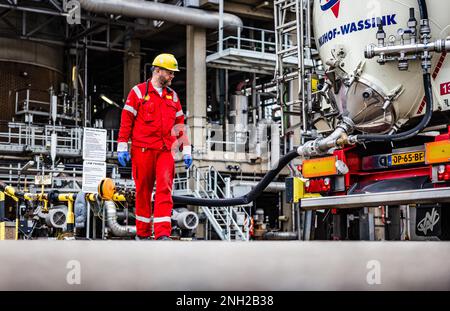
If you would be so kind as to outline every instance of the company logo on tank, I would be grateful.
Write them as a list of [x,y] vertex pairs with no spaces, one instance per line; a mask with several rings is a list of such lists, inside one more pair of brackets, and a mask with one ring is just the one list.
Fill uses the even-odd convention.
[[337,19],[339,15],[340,4],[340,0],[321,0],[320,2],[320,6],[322,11],[328,11],[330,8]]
[[352,33],[366,30],[374,28],[377,28],[377,21],[381,19],[383,26],[397,25],[396,14],[390,14],[379,17],[375,17],[371,18],[348,23],[339,27],[331,29],[319,37],[319,47],[323,46],[324,44],[333,40],[337,37],[352,34]]

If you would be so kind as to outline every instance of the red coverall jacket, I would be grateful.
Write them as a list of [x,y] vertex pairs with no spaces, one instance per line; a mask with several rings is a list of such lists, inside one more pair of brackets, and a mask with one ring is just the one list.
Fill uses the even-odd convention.
[[155,90],[151,82],[149,81],[137,85],[131,90],[129,94],[121,115],[121,125],[118,138],[119,147],[118,150],[125,151],[124,148],[120,148],[121,143],[127,143],[131,136],[132,146],[139,147],[162,150],[178,150],[182,143],[177,142],[177,138],[185,138],[184,133],[184,116],[180,102],[175,91],[167,87],[163,89],[162,96]]

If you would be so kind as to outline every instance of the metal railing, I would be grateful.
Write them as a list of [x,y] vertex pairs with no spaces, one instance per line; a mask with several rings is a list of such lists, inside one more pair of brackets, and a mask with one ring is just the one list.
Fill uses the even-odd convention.
[[229,131],[225,133],[227,138],[224,140],[219,138],[223,138],[223,131],[220,129],[212,128],[208,127],[207,129],[206,150],[209,151],[213,150],[218,151],[241,152],[245,152],[248,141],[248,131]]
[[[15,92],[15,114],[19,116],[23,115],[27,116],[32,115],[47,117],[50,119],[52,115],[52,99],[55,102],[56,112],[55,111],[56,118],[75,121],[80,121],[79,117],[82,113],[81,108],[77,109],[75,104],[64,95],[61,99],[50,90],[20,89]],[[46,100],[42,99],[46,98]]]
[[[259,52],[265,54],[276,54],[276,42],[275,38],[276,34],[275,30],[264,29],[246,26],[241,27],[237,27],[235,31],[232,33],[227,29],[228,35],[225,36],[223,28],[211,33],[210,36],[218,35],[216,43],[217,45],[217,51],[219,52],[223,49],[233,48],[243,50]],[[287,33],[284,35],[283,46],[286,50],[292,47],[295,40],[291,34]],[[219,35],[221,31],[223,35]]]
[[[30,151],[34,153],[41,153],[45,154],[50,153],[51,135],[54,131],[57,135],[57,143],[56,147],[57,155],[61,154],[75,156],[82,154],[83,128],[79,127],[43,125],[38,125],[19,122],[7,122],[8,132],[0,132],[0,150],[17,151],[17,152],[26,151]],[[117,148],[117,140],[118,130],[114,129],[109,129],[107,133],[106,147],[107,157],[115,157],[115,153]]]
[[0,132],[0,150],[17,151],[28,151],[36,153],[49,153],[51,142],[51,137],[52,133],[56,133],[57,135],[56,147],[57,153],[74,156],[81,155],[82,149],[82,140],[83,130],[78,127],[52,126],[50,125],[33,125],[15,122],[8,122],[8,132]]

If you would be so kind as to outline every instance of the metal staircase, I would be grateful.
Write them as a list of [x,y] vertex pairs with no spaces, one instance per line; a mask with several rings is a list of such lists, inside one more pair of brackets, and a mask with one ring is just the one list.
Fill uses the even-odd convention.
[[[275,78],[277,85],[277,100],[281,106],[281,115],[282,128],[281,136],[285,135],[287,128],[284,115],[289,115],[300,116],[302,120],[302,129],[306,130],[307,126],[306,122],[307,118],[307,114],[310,109],[306,104],[310,102],[311,91],[311,75],[308,69],[312,67],[313,63],[311,59],[311,29],[310,24],[311,4],[309,0],[275,0],[274,5],[275,35],[276,61]],[[296,83],[298,92],[289,99],[286,98],[286,87],[289,82]],[[297,62],[296,66],[292,66],[286,59],[296,57]]]
[[[230,184],[230,179],[222,176],[213,166],[199,167],[192,165],[190,169],[185,173],[177,173],[174,180],[174,195],[183,195],[194,196],[198,198],[219,199],[231,197]],[[228,240],[226,241],[236,240],[249,241],[250,216],[246,211],[244,206],[220,207],[214,207],[200,206],[207,218],[207,225],[208,231],[212,228],[221,240]]]

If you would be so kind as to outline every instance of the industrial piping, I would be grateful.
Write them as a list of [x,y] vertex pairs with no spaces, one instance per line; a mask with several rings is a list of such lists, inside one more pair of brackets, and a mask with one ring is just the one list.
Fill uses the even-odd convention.
[[[384,135],[355,135],[347,138],[350,143],[375,141],[382,142],[400,141],[408,139],[414,136],[427,126],[432,117],[433,109],[433,101],[431,79],[427,63],[422,63],[423,71],[423,81],[425,92],[426,107],[425,105],[426,112],[420,123],[413,128],[407,131],[396,134]],[[421,34],[426,39],[430,32],[429,26],[428,15],[426,0],[418,0],[421,22],[422,31]]]
[[[173,5],[147,1],[137,0],[79,0],[82,8],[88,11],[99,13],[107,13],[139,18],[146,18],[171,22],[178,24],[191,25],[206,28],[217,29],[219,25],[220,15],[215,12],[211,12],[200,9],[181,7]],[[224,28],[235,29],[243,26],[242,20],[233,14],[223,13],[223,22]]]
[[105,208],[106,208],[107,220],[108,227],[110,228],[114,236],[126,237],[127,236],[135,236],[136,234],[136,227],[134,226],[128,226],[120,225],[117,221],[117,217],[116,206],[114,202],[109,200],[104,202]]

